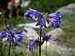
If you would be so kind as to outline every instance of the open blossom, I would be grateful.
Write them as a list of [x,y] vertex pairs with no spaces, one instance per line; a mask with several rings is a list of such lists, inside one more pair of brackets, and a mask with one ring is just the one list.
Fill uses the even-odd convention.
[[4,38],[8,38],[9,34],[10,36],[9,32],[5,31],[1,31],[3,32],[0,32],[0,40],[3,40]]
[[30,40],[30,41],[27,46],[28,49],[31,50],[33,49],[36,43],[36,41],[34,40]]
[[[22,32],[17,32],[14,30],[10,30],[9,28],[5,28],[7,29],[4,29],[4,31],[0,32],[0,38],[1,42],[4,38],[10,39],[9,40],[13,45],[17,44],[17,43],[22,41],[23,37],[23,36]],[[14,32],[15,32],[15,33],[14,34]]]
[[10,35],[9,39],[12,44],[15,45],[22,41],[23,37],[23,34],[20,32],[16,32],[18,33],[12,34]]
[[8,38],[8,37],[10,34],[7,28],[4,29],[4,30],[0,32],[0,38],[1,42],[4,38]]
[[36,10],[30,8],[24,13],[24,17],[25,16],[30,20],[37,20],[37,19],[39,15],[41,13]]
[[55,12],[53,13],[52,13],[48,15],[48,19],[51,24],[52,27],[56,28],[60,27],[60,21],[61,17],[59,12]]
[[37,23],[36,26],[40,26],[38,27],[40,28],[43,29],[41,28],[46,28],[46,23],[44,19],[42,18],[40,18]]
[[42,14],[36,10],[30,8],[25,12],[24,16],[25,16],[29,18],[31,19],[29,20],[36,20],[37,22],[36,26],[39,26],[39,28],[46,28],[46,23],[44,18]]

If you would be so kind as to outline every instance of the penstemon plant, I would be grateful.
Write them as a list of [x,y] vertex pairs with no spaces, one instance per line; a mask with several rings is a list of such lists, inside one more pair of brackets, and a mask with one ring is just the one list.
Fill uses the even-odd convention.
[[22,32],[17,32],[16,30],[14,34],[10,29],[9,31],[8,39],[9,41],[9,49],[8,56],[11,56],[10,53],[11,46],[14,45],[14,46],[18,45],[19,42],[20,44],[21,40],[22,42],[23,36]]
[[[40,30],[40,35],[39,40],[39,56],[41,56],[41,43],[40,42],[41,42],[42,30],[44,28],[46,28],[46,24],[44,19],[40,12],[39,12],[36,10],[29,8],[29,11],[28,9],[24,15],[28,17],[29,18],[31,19],[29,20],[37,20],[37,23],[36,26],[39,26]],[[31,47],[33,46],[33,43],[32,46],[30,44],[29,47],[30,45],[29,50],[30,48]],[[31,41],[30,43],[32,43]],[[37,18],[38,18],[39,19],[37,19]]]
[[[51,27],[53,27],[55,29],[60,27],[61,20],[60,19],[61,19],[61,15],[60,15],[60,12],[54,12],[46,15],[46,17],[44,16],[45,14],[42,13],[36,10],[34,10],[35,9],[29,8],[28,10],[26,10],[26,12],[24,13],[24,16],[26,16],[28,20],[30,20],[30,21],[36,21],[37,23],[36,23],[36,26],[39,26],[39,30],[41,31],[39,33],[40,35],[39,35],[39,38],[34,40],[33,38],[32,40],[29,41],[28,45],[27,45],[27,47],[29,49],[29,51],[31,51],[33,53],[34,50],[35,50],[35,46],[38,44],[39,47],[39,56],[41,56],[41,47],[43,43],[46,42],[46,56],[47,56],[47,41],[49,41],[50,37],[51,37],[51,35],[47,35],[47,33],[46,32],[43,32],[43,30],[48,27],[47,24],[51,25]],[[13,29],[10,29],[10,27],[8,27],[8,25],[7,25],[7,20],[2,21],[4,22],[4,26],[5,28],[3,29],[3,31],[0,32],[0,48],[2,48],[3,42],[6,37],[7,39],[6,41],[8,41],[9,44],[8,56],[11,56],[11,48],[13,46],[19,45],[20,42],[22,42],[24,35],[22,34],[22,31],[20,32],[21,31],[13,30]],[[0,56],[3,56],[3,52],[2,49],[0,49]],[[38,40],[38,39],[40,39]]]
[[[47,28],[46,22],[48,22],[48,24],[52,24],[51,25],[55,30],[55,28],[59,28],[60,26],[61,19],[60,21],[61,17],[60,12],[56,12],[45,15],[48,17],[45,18],[43,14],[43,13],[40,12],[31,8],[29,8],[24,14],[24,16],[26,16],[28,20],[32,20],[37,21],[36,27],[37,26],[39,26],[40,31],[40,35],[39,40],[31,40],[28,45],[27,47],[28,47],[30,51],[32,51],[34,47],[38,42],[39,44],[39,56],[41,56],[41,45],[46,41],[47,42],[50,38],[52,36],[50,36],[45,33],[43,33],[43,29],[46,28]],[[47,47],[46,48],[46,56],[47,56]],[[45,45],[47,46],[47,44]],[[42,38],[41,39],[41,37],[42,37]]]
[[[0,37],[1,43],[5,37],[6,38],[7,38],[8,43],[9,41],[9,47],[8,56],[11,56],[10,52],[12,44],[13,45],[15,46],[18,45],[19,42],[20,44],[21,40],[22,42],[23,36],[22,32],[17,32],[19,31],[9,29],[9,27],[7,27],[1,32],[0,33]],[[1,54],[2,54],[2,53],[1,52]]]

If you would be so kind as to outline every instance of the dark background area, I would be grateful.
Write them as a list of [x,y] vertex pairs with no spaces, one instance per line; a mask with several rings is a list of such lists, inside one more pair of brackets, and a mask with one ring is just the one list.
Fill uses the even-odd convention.
[[7,7],[7,5],[10,0],[0,0],[0,6],[4,8],[5,10]]

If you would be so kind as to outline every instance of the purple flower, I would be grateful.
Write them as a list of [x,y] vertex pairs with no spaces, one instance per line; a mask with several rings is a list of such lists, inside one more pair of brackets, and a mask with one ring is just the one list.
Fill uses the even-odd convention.
[[1,32],[0,33],[0,40],[3,40],[4,38],[8,38],[9,34],[10,35],[7,31],[3,31]]
[[55,21],[51,23],[54,28],[59,28],[60,27],[60,23],[56,21]]
[[41,13],[36,10],[29,8],[24,14],[24,16],[28,17],[29,20],[37,20],[38,16],[38,15]]
[[46,28],[46,23],[44,19],[42,14],[36,10],[29,8],[29,11],[28,9],[24,15],[29,18],[31,19],[29,20],[37,20],[38,21],[36,25],[37,26],[39,26],[41,28]]
[[48,41],[50,37],[45,33],[43,33],[42,36],[42,40],[44,41]]
[[23,36],[22,32],[17,32],[16,29],[10,30],[12,29],[7,29],[8,34],[9,32],[8,38],[10,42],[14,45],[15,45],[22,41],[23,37]]
[[17,32],[17,33],[10,36],[10,41],[13,45],[17,44],[22,41],[23,37],[23,34],[21,32]]
[[48,19],[51,24],[52,27],[56,28],[60,27],[60,21],[61,17],[59,12],[54,12],[56,13],[52,13],[48,15]]
[[23,37],[23,36],[22,32],[17,32],[16,30],[12,30],[8,28],[7,28],[5,29],[3,30],[5,31],[0,32],[0,40],[4,40],[2,39],[6,38],[14,45],[22,41]]
[[36,25],[37,26],[39,26],[42,30],[42,28],[46,28],[46,23],[44,19],[45,18],[42,18],[38,19],[38,21]]
[[32,50],[34,47],[36,43],[36,41],[34,40],[30,40],[30,42],[28,44],[27,48],[30,50]]

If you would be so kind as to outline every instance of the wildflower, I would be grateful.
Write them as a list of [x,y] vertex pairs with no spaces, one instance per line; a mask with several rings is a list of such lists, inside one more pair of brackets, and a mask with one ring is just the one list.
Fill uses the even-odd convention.
[[22,41],[23,37],[22,33],[18,32],[17,33],[10,36],[10,42],[14,45],[15,45]]
[[36,25],[37,26],[39,26],[41,28],[46,28],[46,23],[44,19],[42,14],[36,10],[29,8],[29,11],[28,9],[24,15],[29,18],[31,19],[29,20],[34,20],[38,21]]
[[36,10],[29,8],[24,14],[24,16],[28,17],[29,20],[37,20],[38,16],[38,15],[41,13]]
[[59,12],[54,12],[56,13],[52,13],[48,15],[48,19],[50,23],[51,21],[51,26],[55,28],[61,27],[60,26],[60,19],[61,17]]
[[10,35],[7,31],[3,31],[1,32],[0,33],[0,40],[3,40],[4,38],[8,38],[9,34]]
[[39,26],[42,30],[42,28],[46,28],[46,23],[43,17],[41,15],[41,18],[39,18],[37,23],[36,26]]
[[30,50],[32,50],[34,47],[36,43],[36,41],[34,40],[30,40],[30,42],[28,44],[27,48]]
[[59,25],[60,23],[56,21],[54,22],[52,22],[52,26],[55,28],[59,28],[61,26]]

